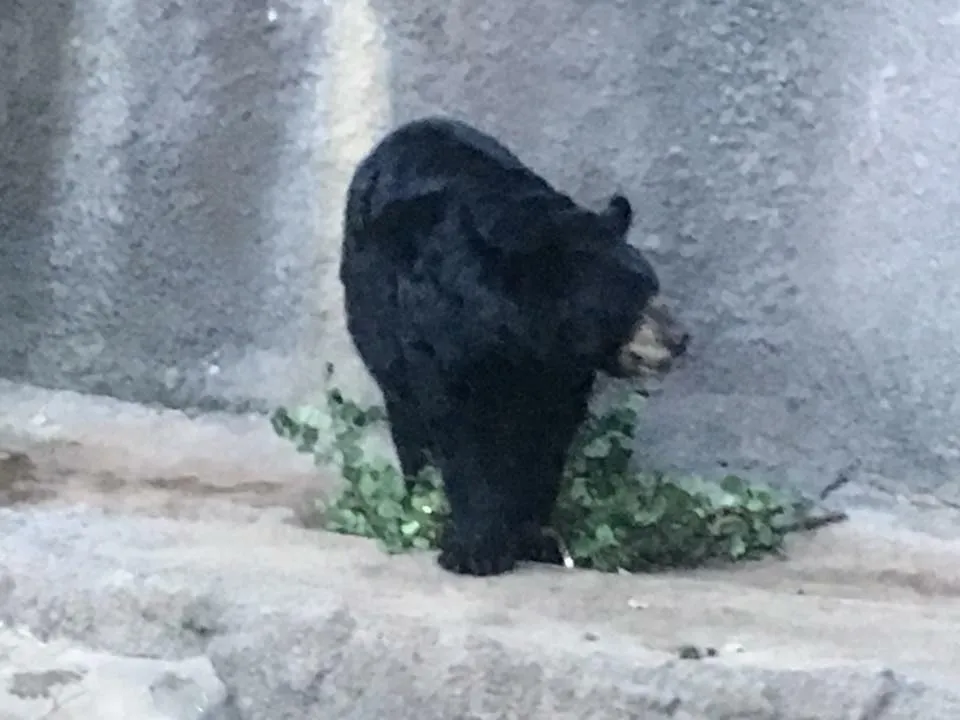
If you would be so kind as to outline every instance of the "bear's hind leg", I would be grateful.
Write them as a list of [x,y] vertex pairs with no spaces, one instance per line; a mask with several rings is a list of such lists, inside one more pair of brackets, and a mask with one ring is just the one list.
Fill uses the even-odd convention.
[[427,464],[430,445],[426,428],[415,404],[408,399],[393,394],[385,395],[385,406],[391,435],[402,471],[408,482],[418,475]]
[[451,518],[443,536],[438,563],[450,572],[479,576],[498,575],[512,570],[517,563],[521,504],[518,495],[522,488],[516,474],[518,464],[508,449],[487,441],[483,436],[475,437],[463,428],[448,427],[442,437],[437,438],[439,448],[438,459],[451,512]]

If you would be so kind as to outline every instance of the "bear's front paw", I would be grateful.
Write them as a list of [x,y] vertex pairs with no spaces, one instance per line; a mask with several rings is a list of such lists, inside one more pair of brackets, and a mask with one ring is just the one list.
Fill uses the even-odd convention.
[[467,538],[455,528],[451,526],[445,532],[438,558],[438,564],[444,569],[453,573],[476,576],[489,576],[503,574],[515,568],[517,561],[517,556],[514,544],[506,532],[487,532],[480,534],[472,534]]

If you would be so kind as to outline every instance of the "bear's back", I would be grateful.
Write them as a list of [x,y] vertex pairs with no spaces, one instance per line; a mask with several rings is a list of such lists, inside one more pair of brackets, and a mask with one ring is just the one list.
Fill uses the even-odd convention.
[[407,221],[419,215],[424,222],[437,222],[436,209],[441,206],[446,213],[467,211],[479,225],[494,226],[504,219],[528,215],[535,205],[538,214],[571,208],[574,204],[571,198],[557,190],[496,139],[462,121],[440,117],[428,117],[409,122],[396,128],[378,143],[358,166],[349,188],[346,217],[348,227],[371,226],[404,204]]
[[555,332],[549,312],[559,292],[550,276],[562,273],[555,256],[551,271],[516,249],[551,225],[551,210],[573,208],[573,200],[557,191],[494,138],[462,122],[433,116],[402,125],[385,137],[359,165],[351,183],[345,226],[341,272],[349,315],[355,315],[362,306],[370,334],[410,334],[410,323],[433,338],[444,338],[444,346],[465,355],[481,355],[492,347],[503,347],[504,337],[512,336],[514,346],[545,346]]
[[369,159],[382,171],[386,168],[399,179],[403,176],[410,180],[443,179],[448,182],[458,180],[500,187],[506,182],[514,186],[527,185],[528,189],[552,190],[548,183],[534,172],[510,150],[493,137],[462,121],[441,117],[428,117],[405,123],[386,136],[370,154]]

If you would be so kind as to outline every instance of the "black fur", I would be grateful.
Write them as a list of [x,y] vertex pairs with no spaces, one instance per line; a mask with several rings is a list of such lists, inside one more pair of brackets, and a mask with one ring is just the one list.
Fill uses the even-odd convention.
[[428,117],[402,126],[385,137],[358,166],[348,191],[340,277],[344,287],[348,328],[359,354],[383,392],[393,438],[404,473],[413,476],[423,467],[427,453],[441,469],[452,513],[438,562],[450,571],[478,575],[504,573],[522,559],[558,561],[556,546],[541,540],[540,528],[551,521],[568,447],[587,412],[587,403],[599,369],[617,375],[616,352],[628,338],[647,301],[659,291],[657,275],[642,255],[625,241],[634,214],[628,199],[615,195],[601,214],[588,211],[551,186],[493,138],[459,121]]

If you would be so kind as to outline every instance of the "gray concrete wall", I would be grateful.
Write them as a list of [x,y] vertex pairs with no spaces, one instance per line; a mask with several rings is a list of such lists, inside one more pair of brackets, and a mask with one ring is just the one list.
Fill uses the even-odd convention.
[[11,0],[0,14],[0,376],[178,406],[268,406],[317,388],[324,359],[337,360],[362,385],[343,335],[334,263],[343,188],[356,161],[389,126],[425,112],[442,111],[472,120],[499,134],[556,183],[589,203],[618,188],[630,194],[639,209],[636,241],[649,249],[697,336],[689,366],[653,405],[641,441],[655,459],[691,468],[715,468],[717,462],[809,480],[860,457],[867,477],[960,496],[953,479],[960,468],[960,282],[960,218],[960,10],[947,0],[658,0],[654,1],[496,0],[293,0],[272,5],[266,0],[28,2]]

